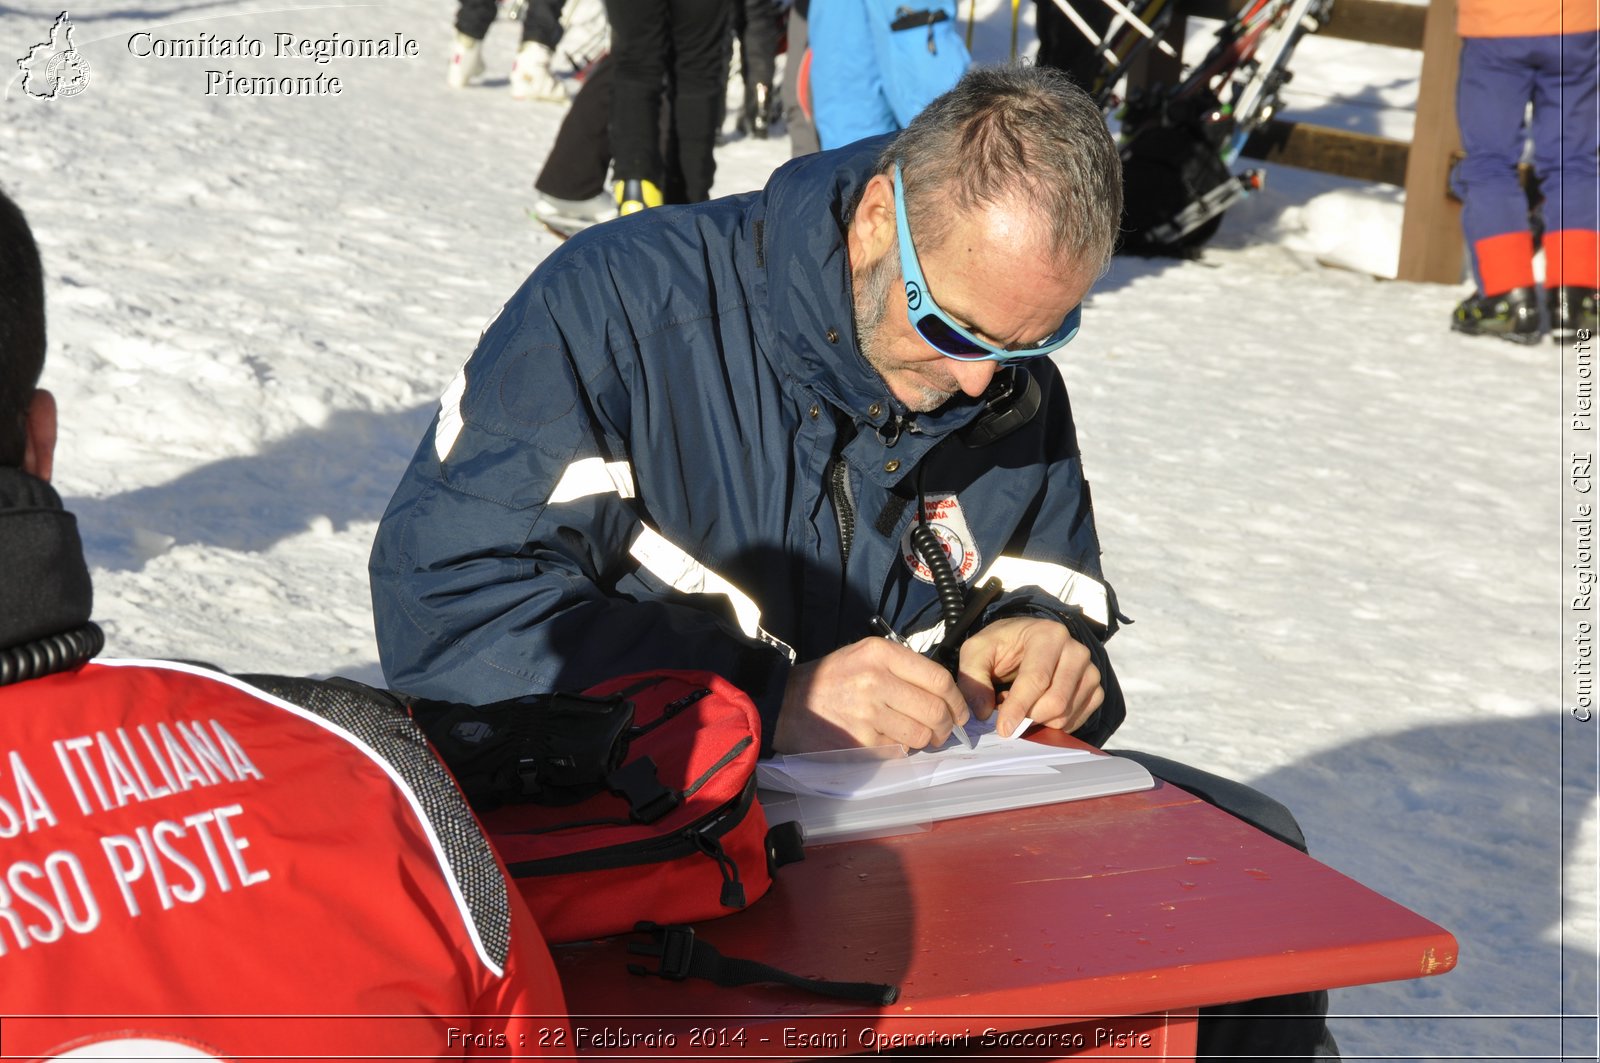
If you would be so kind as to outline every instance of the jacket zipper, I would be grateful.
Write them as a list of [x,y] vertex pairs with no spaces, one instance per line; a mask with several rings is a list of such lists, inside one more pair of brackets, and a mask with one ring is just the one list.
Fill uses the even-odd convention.
[[841,567],[848,561],[852,546],[855,527],[855,512],[849,492],[848,473],[848,466],[841,456],[835,458],[830,469],[829,480],[830,495],[834,505],[839,528],[841,551]]

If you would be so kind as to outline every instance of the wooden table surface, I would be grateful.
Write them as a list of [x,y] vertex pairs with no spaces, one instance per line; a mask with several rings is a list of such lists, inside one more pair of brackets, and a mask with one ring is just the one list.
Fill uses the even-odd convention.
[[[592,1031],[676,1032],[678,1044],[656,1055],[693,1055],[686,1032],[712,1025],[741,1031],[746,1055],[783,1056],[784,1030],[842,1031],[862,1051],[861,1031],[1028,1031],[1080,1017],[1191,1014],[1195,1006],[1291,992],[1442,974],[1456,964],[1457,944],[1441,927],[1168,784],[1149,791],[943,821],[922,833],[809,847],[805,861],[780,868],[771,891],[745,911],[696,925],[698,935],[727,955],[759,960],[814,978],[892,983],[902,988],[897,1004],[881,1009],[853,1006],[777,986],[722,988],[698,979],[677,982],[625,973],[629,957],[621,940],[565,946],[554,951],[575,1026],[589,1030],[590,1051],[607,1052]],[[740,1058],[729,1044],[709,1058]]]

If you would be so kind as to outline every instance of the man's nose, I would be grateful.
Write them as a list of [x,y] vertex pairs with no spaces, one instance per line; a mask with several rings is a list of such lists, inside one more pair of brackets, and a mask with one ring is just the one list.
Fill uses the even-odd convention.
[[973,361],[964,361],[956,359],[948,359],[952,364],[950,368],[951,374],[964,394],[974,398],[979,397],[988,386],[999,367],[999,363],[991,360]]

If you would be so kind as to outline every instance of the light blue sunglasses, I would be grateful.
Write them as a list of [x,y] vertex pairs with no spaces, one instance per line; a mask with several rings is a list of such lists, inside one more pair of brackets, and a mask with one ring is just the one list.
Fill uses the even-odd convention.
[[1081,318],[1081,305],[1072,309],[1055,332],[1035,345],[1014,349],[1000,348],[978,339],[957,323],[936,304],[929,290],[913,245],[905,210],[903,185],[900,170],[896,165],[894,176],[894,193],[899,251],[906,295],[908,319],[913,327],[929,346],[945,356],[964,361],[992,360],[997,361],[1044,356],[1050,354],[1071,342],[1078,332]]

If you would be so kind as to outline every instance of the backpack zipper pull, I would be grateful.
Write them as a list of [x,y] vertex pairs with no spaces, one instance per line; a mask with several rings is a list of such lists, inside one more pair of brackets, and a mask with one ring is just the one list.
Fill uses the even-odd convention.
[[698,831],[692,830],[687,832],[698,850],[716,862],[724,880],[720,895],[720,902],[725,908],[743,909],[747,903],[745,891],[739,877],[737,865],[727,855],[718,842]]

